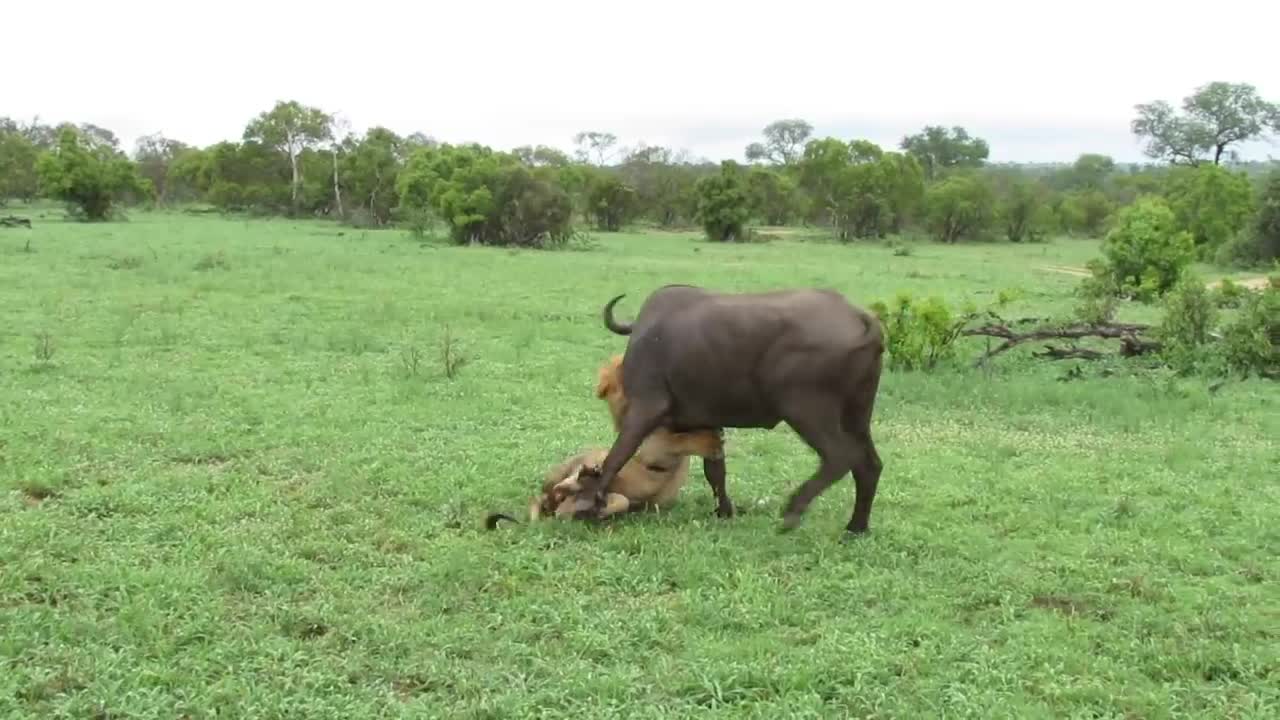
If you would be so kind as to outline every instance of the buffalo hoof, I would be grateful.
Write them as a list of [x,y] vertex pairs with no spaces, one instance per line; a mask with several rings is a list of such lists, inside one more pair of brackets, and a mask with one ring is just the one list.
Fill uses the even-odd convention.
[[856,541],[866,536],[868,530],[857,530],[847,529],[840,541],[842,544],[845,543]]
[[800,525],[802,518],[802,514],[798,513],[789,513],[783,515],[783,521],[779,531],[781,533],[786,533],[790,532]]
[[714,513],[716,517],[723,519],[732,519],[736,514],[734,506],[730,503],[726,502],[718,505]]

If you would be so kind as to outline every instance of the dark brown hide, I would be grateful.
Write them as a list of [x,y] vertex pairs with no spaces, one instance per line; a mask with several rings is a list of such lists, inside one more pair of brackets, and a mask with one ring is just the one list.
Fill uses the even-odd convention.
[[[617,323],[611,315],[618,295],[603,308],[604,325],[613,332],[629,337],[621,368],[628,404],[617,437],[601,467],[596,492],[602,491],[649,433],[662,425],[678,432],[727,427],[772,429],[784,421],[817,453],[821,464],[815,474],[793,492],[783,510],[783,531],[795,528],[812,501],[849,471],[855,479],[855,504],[847,529],[851,533],[866,532],[882,465],[871,438],[870,423],[882,368],[883,336],[878,318],[831,290],[811,289],[739,294],[716,293],[692,286],[668,285],[649,295],[632,324]],[[735,510],[725,488],[724,459],[704,459],[704,472],[716,498],[718,516],[731,517]]]

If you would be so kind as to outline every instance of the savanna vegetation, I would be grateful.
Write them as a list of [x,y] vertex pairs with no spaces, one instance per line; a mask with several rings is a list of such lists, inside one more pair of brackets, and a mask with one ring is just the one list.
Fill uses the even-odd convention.
[[[802,118],[770,123],[737,161],[709,162],[673,148],[624,145],[609,131],[579,132],[571,152],[539,145],[502,150],[373,127],[361,133],[324,110],[285,100],[247,120],[242,136],[201,148],[153,134],[127,153],[107,128],[0,119],[0,287],[0,633],[0,717],[1274,717],[1280,709],[1279,537],[1280,399],[1280,169],[1235,157],[1241,144],[1280,133],[1280,109],[1247,84],[1208,83],[1181,101],[1138,104],[1131,128],[1151,162],[1131,165],[1089,152],[1064,165],[992,164],[988,142],[962,127],[927,126],[886,148],[863,138],[820,137]],[[600,305],[622,291],[625,318],[654,287],[672,281],[737,291],[792,286],[832,286],[880,315],[890,341],[873,430],[885,467],[868,536],[837,543],[853,502],[848,479],[817,500],[797,533],[776,535],[781,502],[813,470],[814,456],[788,429],[727,431],[729,487],[741,515],[718,521],[697,461],[675,508],[595,525],[561,523],[482,530],[485,512],[522,509],[547,467],[578,448],[613,441],[605,404],[592,396],[596,368],[625,345],[599,325]]]

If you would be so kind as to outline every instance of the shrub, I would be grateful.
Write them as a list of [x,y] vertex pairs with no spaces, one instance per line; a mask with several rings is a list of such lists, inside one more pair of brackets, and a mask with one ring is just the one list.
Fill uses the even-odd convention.
[[1270,287],[1258,292],[1248,292],[1236,317],[1222,328],[1222,353],[1226,364],[1230,369],[1246,376],[1253,374],[1280,380],[1280,289]]
[[1098,189],[1089,189],[1070,193],[1060,198],[1055,209],[1059,227],[1066,232],[1087,237],[1097,237],[1103,234],[1115,210],[1115,205]]
[[943,362],[949,362],[955,359],[954,344],[965,322],[955,319],[944,301],[932,296],[918,302],[908,293],[898,293],[891,308],[879,300],[869,306],[883,324],[886,336],[891,369],[915,370],[919,369],[928,370]]
[[1001,177],[997,213],[1008,241],[1016,243],[1026,240],[1036,242],[1042,239],[1053,221],[1052,213],[1047,203],[1048,192],[1046,187],[1038,181],[1019,176],[1013,176],[1006,178]]
[[718,242],[745,241],[743,229],[750,215],[750,201],[743,172],[733,160],[722,161],[719,173],[699,179],[695,185],[695,191],[698,197],[697,216],[710,240]]
[[1103,259],[1090,264],[1095,280],[1094,291],[1138,299],[1145,302],[1164,295],[1175,284],[1194,257],[1194,243],[1189,233],[1179,229],[1175,216],[1164,200],[1153,196],[1140,198],[1117,214],[1115,225],[1107,234],[1102,245]]
[[1162,344],[1161,354],[1169,365],[1180,372],[1187,373],[1195,371],[1205,360],[1206,348],[1211,341],[1211,335],[1217,323],[1218,313],[1213,296],[1204,283],[1195,273],[1185,273],[1166,295],[1163,302],[1165,313],[1156,333]]
[[418,148],[397,179],[401,202],[405,213],[431,210],[448,225],[451,239],[458,244],[510,245],[540,248],[559,245],[571,231],[572,204],[568,195],[559,185],[553,168],[530,169],[522,165],[514,155],[496,152],[486,147],[475,144],[457,147],[446,145]]
[[925,195],[926,219],[929,231],[939,240],[946,243],[954,243],[960,240],[977,238],[987,231],[994,217],[995,203],[993,192],[983,179],[973,174],[963,174],[951,176],[927,189]]

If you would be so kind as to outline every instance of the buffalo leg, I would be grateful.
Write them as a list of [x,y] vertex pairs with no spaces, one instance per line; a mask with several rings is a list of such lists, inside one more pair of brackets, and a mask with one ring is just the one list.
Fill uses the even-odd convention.
[[820,461],[818,471],[793,492],[784,507],[782,532],[787,532],[797,527],[811,502],[847,473],[851,466],[848,438],[841,426],[840,414],[837,407],[826,400],[812,403],[805,409],[785,417],[788,423],[807,444],[818,454]]
[[647,436],[653,432],[661,423],[665,414],[665,407],[655,404],[632,403],[623,416],[618,435],[600,466],[600,473],[594,482],[594,487],[583,487],[586,492],[602,495],[625,463],[633,456]]
[[878,358],[875,371],[869,374],[861,389],[855,396],[865,399],[846,405],[844,424],[853,449],[851,468],[855,483],[855,499],[854,508],[846,530],[851,535],[863,534],[868,531],[869,519],[883,465],[871,435],[871,419],[879,378]]
[[732,518],[735,513],[734,506],[727,494],[726,485],[726,477],[727,473],[725,459],[722,457],[714,459],[703,457],[703,464],[704,474],[718,504],[715,513],[719,518]]

